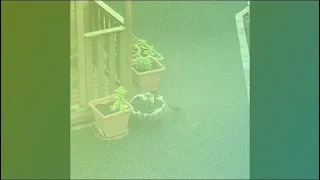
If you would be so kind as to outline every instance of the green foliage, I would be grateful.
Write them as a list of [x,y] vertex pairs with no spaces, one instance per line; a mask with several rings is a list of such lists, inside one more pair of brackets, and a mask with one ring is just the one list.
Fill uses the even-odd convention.
[[150,56],[155,57],[156,55],[155,51],[153,46],[149,46],[149,47],[142,50],[141,51],[141,56],[146,57]]
[[127,111],[128,107],[125,101],[125,99],[127,94],[127,90],[123,87],[121,86],[115,90],[116,96],[115,94],[115,99],[114,104],[110,106],[111,111],[116,111],[120,110],[119,111],[123,112]]
[[134,64],[134,67],[137,71],[142,72],[150,71],[152,68],[152,63],[153,63],[151,59],[149,58],[142,57],[138,57],[136,60],[138,61]]
[[139,44],[145,45],[146,44],[146,40],[140,39],[135,39],[134,43],[138,45]]
[[139,54],[143,57],[147,57],[150,56],[155,57],[156,55],[156,53],[154,47],[147,44],[147,41],[142,39],[137,39],[135,42],[135,43],[138,47],[139,48],[141,53]]

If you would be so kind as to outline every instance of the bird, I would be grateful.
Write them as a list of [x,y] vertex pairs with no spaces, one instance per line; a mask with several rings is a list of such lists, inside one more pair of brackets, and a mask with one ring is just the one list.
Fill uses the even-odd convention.
[[178,105],[166,102],[166,103],[170,109],[170,110],[175,111],[182,111],[183,109],[179,106]]
[[[179,106],[170,102],[169,103],[167,99],[166,98],[165,103],[169,109],[169,110],[174,111],[181,111],[184,109]],[[150,93],[157,96],[160,96],[157,91],[155,91],[153,92]]]

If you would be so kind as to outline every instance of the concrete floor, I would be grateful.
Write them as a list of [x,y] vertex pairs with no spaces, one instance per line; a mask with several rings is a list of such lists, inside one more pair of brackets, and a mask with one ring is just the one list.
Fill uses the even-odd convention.
[[[137,37],[148,40],[165,58],[163,62],[168,69],[162,81],[159,91],[167,100],[182,107],[187,114],[181,123],[174,123],[169,120],[162,126],[153,128],[131,129],[129,134],[126,138],[116,141],[102,141],[94,137],[91,128],[72,133],[71,154],[71,175],[72,179],[87,178],[111,178],[115,179],[122,178],[163,178],[198,179],[202,178],[221,179],[248,179],[249,175],[249,104],[247,99],[235,21],[234,15],[246,6],[246,2],[177,2],[170,1],[166,2],[133,2],[133,17],[134,33]],[[118,3],[111,4],[118,12],[122,12]],[[184,122],[200,122],[194,126]]]

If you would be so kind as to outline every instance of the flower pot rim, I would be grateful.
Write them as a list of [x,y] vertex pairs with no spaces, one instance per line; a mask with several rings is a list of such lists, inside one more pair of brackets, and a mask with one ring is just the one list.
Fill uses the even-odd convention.
[[[148,71],[143,72],[139,72],[132,66],[133,71],[138,75],[144,75],[151,74],[159,72],[164,72],[166,68],[157,60],[152,56],[147,56],[149,57],[140,57],[143,58],[152,58],[152,62],[153,60],[159,67],[160,68],[150,70]],[[133,66],[134,64],[136,62],[133,62]]]
[[114,94],[101,98],[99,98],[89,102],[89,106],[93,111],[94,113],[98,114],[101,118],[106,119],[108,119],[115,116],[121,115],[126,113],[131,112],[133,111],[133,107],[126,99],[124,100],[126,104],[128,107],[127,111],[124,112],[118,111],[117,112],[106,115],[103,115],[95,106],[99,104],[104,104],[100,102],[102,101],[105,102],[113,102],[115,98],[116,95]]
[[[156,98],[161,101],[162,101],[162,106],[156,109],[152,112],[150,113],[142,113],[139,111],[135,111],[133,107],[132,112],[134,114],[137,114],[145,116],[152,116],[158,114],[159,112],[163,112],[161,111],[165,108],[166,104],[163,98],[163,96],[159,95],[155,95],[159,97],[160,98]],[[139,94],[134,96],[129,102],[130,103],[135,99],[138,97],[142,97],[148,94],[149,95],[150,95],[152,94],[148,92],[148,93]]]

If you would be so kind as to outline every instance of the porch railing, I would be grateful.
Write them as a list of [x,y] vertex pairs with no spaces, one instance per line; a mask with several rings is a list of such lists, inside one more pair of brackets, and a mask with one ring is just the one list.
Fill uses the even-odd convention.
[[[131,51],[132,31],[125,26],[131,26],[126,24],[124,18],[103,2],[96,0],[97,1],[80,2],[76,2],[76,12],[77,22],[84,22],[82,23],[77,23],[77,37],[78,67],[80,95],[80,104],[83,106],[87,106],[88,102],[94,99],[93,80],[93,69],[97,69],[98,89],[98,97],[104,97],[108,91],[112,93],[119,84],[128,88],[131,86]],[[105,88],[105,81],[108,76],[109,88],[107,91]]]

